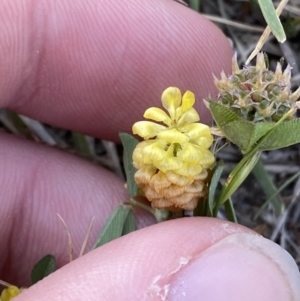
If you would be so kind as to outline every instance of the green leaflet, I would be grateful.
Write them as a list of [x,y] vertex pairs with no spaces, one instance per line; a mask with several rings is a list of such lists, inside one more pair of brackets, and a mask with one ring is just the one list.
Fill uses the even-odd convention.
[[254,125],[247,121],[243,120],[239,120],[237,121],[231,122],[222,128],[222,132],[225,134],[226,138],[235,144],[244,152],[246,152],[246,149],[251,148],[250,144],[253,140],[252,135],[254,129]]
[[245,154],[252,149],[253,145],[271,129],[276,124],[271,122],[257,123],[255,124],[242,118],[228,108],[225,107],[212,101],[209,101],[209,107],[216,123],[227,139],[238,146]]
[[134,223],[134,217],[129,215],[132,208],[127,206],[119,205],[110,215],[107,220],[100,233],[97,240],[92,249],[98,248],[104,244],[109,242],[117,238],[121,237],[121,236],[130,232],[136,227],[131,224]]
[[258,141],[260,139],[268,132],[274,127],[275,123],[270,122],[254,123],[247,121],[243,120],[239,120],[230,123],[224,126],[224,132],[226,133],[226,137],[240,148],[244,153],[248,153]]
[[123,227],[122,236],[132,232],[136,230],[135,216],[133,210],[131,209],[128,213],[128,215],[126,219]]
[[218,125],[220,129],[229,123],[240,119],[240,117],[229,109],[220,104],[219,104],[212,100],[210,100],[208,101],[209,105],[209,108],[217,125]]
[[36,263],[31,272],[31,283],[34,284],[41,280],[47,276],[55,271],[57,267],[56,266],[56,260],[54,256],[50,254],[47,255],[43,257],[43,258]]
[[[252,150],[255,145],[259,143],[258,151],[271,150],[286,147],[300,142],[300,120],[297,119],[288,121],[283,120],[278,123],[272,122],[261,122],[255,123],[245,120],[224,106],[209,100],[209,107],[216,123],[222,132],[228,140],[235,144],[241,149],[243,153],[247,153]],[[268,133],[269,135],[265,137]]]
[[274,7],[272,0],[257,0],[265,20],[269,26],[272,32],[278,41],[282,43],[286,40],[286,36],[283,27]]
[[234,208],[231,198],[229,198],[225,203],[224,201],[225,212],[228,220],[234,223],[238,223]]
[[300,177],[300,172],[299,172],[295,174],[286,181],[285,181],[283,185],[281,185],[273,195],[269,197],[267,201],[263,204],[255,215],[254,218],[255,221],[258,217],[269,203],[284,189],[291,183],[296,180],[296,179]]
[[232,195],[240,186],[252,170],[256,164],[259,158],[261,153],[259,152],[255,152],[249,156],[246,155],[243,160],[239,162],[239,163],[231,173],[227,179],[226,183],[223,186],[222,190],[216,205],[214,208],[214,216],[217,216],[217,214],[221,205],[229,199]]
[[214,169],[213,174],[210,185],[209,186],[208,205],[209,215],[212,216],[213,216],[213,211],[215,204],[215,195],[216,189],[225,166],[223,161],[221,160],[222,161],[218,161]]
[[257,180],[257,181],[263,190],[266,195],[268,199],[272,197],[272,204],[275,210],[276,214],[280,215],[281,214],[283,213],[284,208],[284,204],[279,194],[273,197],[273,196],[277,191],[278,190],[271,178],[264,167],[264,166],[261,160],[258,160],[257,164],[255,166],[252,171],[253,174]]
[[294,120],[286,121],[282,122],[279,126],[272,131],[269,136],[264,140],[260,146],[260,150],[270,150],[277,149],[289,146],[300,142],[300,122],[299,118]]
[[136,183],[134,179],[134,175],[136,172],[136,170],[132,162],[132,155],[134,150],[136,146],[139,142],[137,139],[130,135],[126,133],[120,133],[119,136],[122,142],[124,149],[124,167],[126,175],[127,183],[127,187],[130,197],[135,197],[137,194],[138,190],[138,186]]

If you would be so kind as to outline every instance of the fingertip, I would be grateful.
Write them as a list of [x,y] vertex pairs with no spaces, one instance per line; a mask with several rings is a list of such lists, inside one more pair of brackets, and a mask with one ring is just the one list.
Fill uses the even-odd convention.
[[90,300],[179,300],[230,300],[235,301],[246,300],[299,300],[299,273],[296,265],[292,258],[282,249],[272,242],[241,226],[214,219],[204,218],[187,218],[163,223],[138,231],[114,241],[90,253],[53,274],[24,293],[22,300],[28,300],[34,296],[39,300],[76,300],[83,295]]
[[260,236],[249,233],[237,233],[226,237],[200,254],[199,256],[195,258],[183,269],[176,274],[170,286],[168,297],[171,301],[188,300],[192,301],[197,300],[221,300],[242,301],[252,300],[263,301],[298,300],[300,296],[299,282],[300,278],[298,269],[293,259],[286,251],[276,244]]
[[[186,265],[191,259],[228,235],[238,232],[248,232],[244,227],[231,225],[218,220],[203,218],[187,218],[158,224],[135,232],[112,242],[76,260],[31,288],[25,292],[22,300],[30,300],[34,295],[37,300],[74,300],[80,294],[91,300],[161,300],[159,296],[164,293],[163,289],[165,284],[170,284],[172,277]],[[59,290],[60,295],[56,296]]]

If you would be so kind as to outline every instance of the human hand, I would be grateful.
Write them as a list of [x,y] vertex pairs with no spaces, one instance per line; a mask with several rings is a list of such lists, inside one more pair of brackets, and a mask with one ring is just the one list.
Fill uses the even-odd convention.
[[[229,70],[231,51],[225,38],[217,28],[197,14],[172,1],[140,1],[128,0],[111,2],[98,0],[18,1],[4,0],[0,6],[0,14],[3,26],[0,35],[1,54],[0,85],[1,105],[49,124],[116,141],[119,130],[129,132],[132,125],[150,105],[155,105],[166,86],[177,85],[182,91],[189,89],[195,92],[203,122],[206,116],[200,99],[215,91],[210,73],[218,74],[222,69]],[[243,227],[215,219],[201,218],[188,218],[163,223],[140,230],[104,246],[74,261],[21,294],[18,300],[158,300],[164,300],[163,295],[168,292],[165,300],[289,300],[299,300],[299,274],[292,259],[279,247]],[[92,216],[96,217],[90,245],[112,209],[127,197],[122,181],[108,172],[63,152],[22,140],[7,134],[1,134],[1,221],[0,279],[19,285],[28,285],[30,271],[35,262],[48,253],[54,254],[62,265],[68,262],[66,235],[56,215],[57,211],[64,218],[71,232],[75,250],[78,254]],[[139,215],[140,225],[150,224],[146,215]]]

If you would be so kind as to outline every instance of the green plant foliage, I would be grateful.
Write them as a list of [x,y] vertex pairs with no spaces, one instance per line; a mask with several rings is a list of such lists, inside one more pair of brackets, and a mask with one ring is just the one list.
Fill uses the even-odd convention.
[[135,216],[133,211],[130,207],[131,210],[129,210],[128,215],[125,221],[122,233],[122,236],[127,234],[136,230]]
[[34,284],[41,280],[47,276],[55,271],[56,271],[57,267],[56,263],[56,259],[53,255],[49,254],[45,256],[42,259],[36,263],[31,272],[31,283]]
[[287,115],[277,122],[258,122],[256,123],[245,120],[236,114],[231,110],[223,106],[212,101],[209,101],[209,107],[216,123],[227,139],[238,146],[243,153],[247,153],[257,146],[257,150],[261,151],[277,149],[289,146],[300,142],[300,120],[296,119],[288,121],[284,120],[287,116]]
[[269,26],[272,32],[278,41],[282,43],[286,40],[286,36],[283,27],[274,7],[272,0],[257,0],[265,20]]
[[190,9],[191,8],[194,10],[199,12],[200,10],[201,5],[201,1],[199,0],[191,0],[187,1],[189,2]]
[[261,152],[256,152],[249,156],[245,156],[243,160],[239,163],[231,173],[228,178],[226,182],[223,186],[220,196],[218,199],[217,204],[214,208],[214,216],[217,216],[218,211],[221,205],[225,203],[240,186],[252,170],[256,164],[260,156]]
[[78,154],[86,158],[92,158],[92,156],[88,143],[87,138],[84,134],[77,132],[73,132],[72,134],[73,136],[75,148]]
[[218,161],[213,171],[213,174],[209,188],[208,207],[210,217],[211,216],[213,216],[213,211],[215,204],[215,197],[216,189],[225,166],[223,161],[221,160],[219,161]]
[[135,148],[139,141],[132,136],[126,133],[120,133],[119,136],[122,142],[124,150],[124,167],[126,175],[127,183],[127,187],[130,197],[135,197],[137,194],[138,190],[138,186],[136,183],[134,179],[134,174],[135,174],[137,170],[135,168],[132,163],[132,155]]
[[136,226],[131,224],[134,223],[134,219],[130,216],[128,220],[128,217],[133,208],[123,205],[119,205],[111,214],[108,218],[99,235],[97,240],[92,249],[97,248],[115,239],[121,237],[123,234],[130,233],[128,232]]
[[223,127],[234,121],[238,121],[240,118],[239,116],[229,109],[218,103],[213,100],[208,100],[209,108],[218,127],[222,130]]
[[237,219],[234,208],[231,198],[229,198],[224,204],[225,208],[225,212],[228,220],[235,223],[239,223],[237,221]]
[[239,147],[243,153],[248,153],[258,141],[260,139],[270,131],[274,127],[275,123],[269,122],[257,123],[253,123],[248,121],[242,120],[231,122],[231,123],[225,126],[224,125],[224,130],[228,136],[228,139]]
[[262,142],[260,146],[260,150],[272,150],[281,148],[296,144],[300,142],[300,122],[299,118],[294,120],[286,121],[283,122],[271,132],[269,136]]
[[261,213],[264,209],[278,194],[290,184],[300,177],[300,172],[298,172],[291,177],[279,187],[275,193],[270,197],[268,199],[261,207],[255,215],[254,218],[255,221]]
[[242,152],[246,153],[251,150],[254,144],[264,135],[271,129],[274,127],[275,123],[271,123],[266,122],[262,123],[254,123],[243,119],[236,114],[231,110],[223,106],[212,101],[209,101],[209,106],[214,119],[219,128],[228,140],[235,144],[240,148]]
[[280,195],[274,196],[273,198],[273,195],[277,193],[277,188],[273,182],[269,175],[265,169],[263,164],[261,160],[258,160],[257,164],[255,166],[252,171],[253,174],[264,191],[267,197],[268,198],[272,198],[272,204],[275,210],[275,211],[278,215],[283,213],[284,207],[283,201],[281,200]]

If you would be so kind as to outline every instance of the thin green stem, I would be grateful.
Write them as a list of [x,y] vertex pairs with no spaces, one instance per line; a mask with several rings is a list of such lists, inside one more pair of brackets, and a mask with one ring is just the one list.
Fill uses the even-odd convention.
[[135,206],[143,209],[147,211],[155,216],[155,209],[152,208],[147,205],[143,204],[144,203],[139,202],[132,198],[129,199],[131,200],[124,202],[123,203],[123,204],[128,205]]

